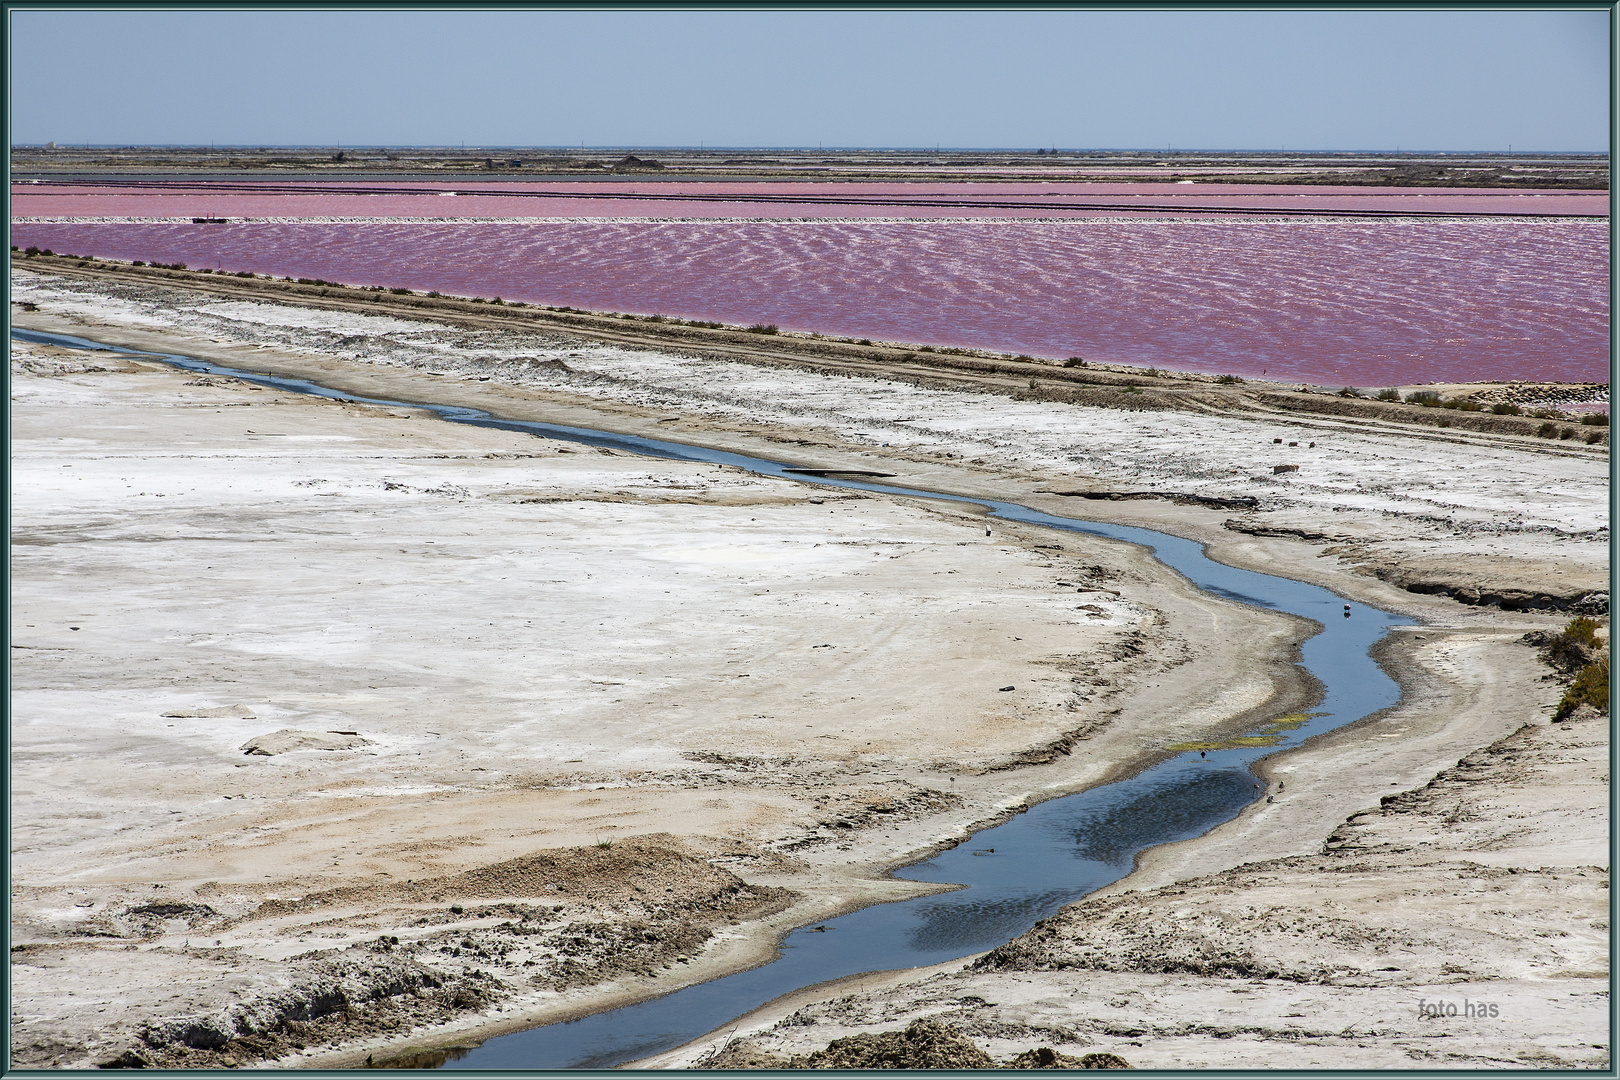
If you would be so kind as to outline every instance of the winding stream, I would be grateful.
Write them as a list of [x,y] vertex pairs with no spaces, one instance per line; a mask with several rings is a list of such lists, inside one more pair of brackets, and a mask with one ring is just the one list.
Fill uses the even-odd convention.
[[794,473],[790,464],[679,443],[568,426],[499,419],[472,408],[359,397],[298,379],[257,374],[194,358],[113,347],[76,337],[13,329],[12,336],[25,341],[142,356],[190,371],[231,377],[277,389],[378,405],[427,409],[448,421],[514,431],[661,458],[733,465],[761,475],[825,486],[986,506],[992,517],[1138,544],[1204,589],[1225,598],[1310,619],[1323,628],[1302,645],[1302,666],[1324,686],[1324,698],[1314,711],[1275,719],[1246,735],[1217,742],[1165,747],[1171,756],[1126,779],[1042,803],[931,858],[895,872],[902,879],[962,885],[957,891],[876,905],[788,934],[775,961],[634,1005],[490,1039],[445,1067],[487,1069],[606,1069],[678,1047],[786,993],[853,974],[936,964],[1003,945],[1058,909],[1126,875],[1143,849],[1204,834],[1267,793],[1250,768],[1258,760],[1398,702],[1400,691],[1369,654],[1390,627],[1415,620],[1349,601],[1321,587],[1219,564],[1205,556],[1201,544],[1155,531],[1048,514],[1019,504],[858,480]]

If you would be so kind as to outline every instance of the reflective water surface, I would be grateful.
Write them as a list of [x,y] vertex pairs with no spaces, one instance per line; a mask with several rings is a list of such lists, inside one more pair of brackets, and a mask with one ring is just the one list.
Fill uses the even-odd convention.
[[[238,218],[210,225],[183,220],[14,222],[11,243],[118,259],[141,260],[551,305],[723,321],[933,346],[963,346],[1026,354],[1371,388],[1480,380],[1606,381],[1608,368],[1609,230],[1607,220],[1516,217],[1381,220],[1109,219],[968,221],[842,220],[715,221],[490,219],[469,221],[392,218],[373,204],[366,218],[331,221]],[[433,196],[416,200],[455,206],[482,200]]]

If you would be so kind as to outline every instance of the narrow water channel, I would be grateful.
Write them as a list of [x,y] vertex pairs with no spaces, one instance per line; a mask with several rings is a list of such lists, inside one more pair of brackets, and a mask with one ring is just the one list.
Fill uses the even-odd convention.
[[1128,874],[1145,848],[1201,835],[1267,794],[1250,767],[1259,759],[1395,704],[1400,689],[1371,658],[1370,649],[1391,627],[1415,620],[1352,602],[1320,587],[1211,561],[1198,543],[1151,530],[1047,514],[1019,504],[870,482],[789,472],[790,464],[673,442],[540,422],[503,420],[471,408],[358,397],[303,380],[256,374],[185,356],[138,352],[73,337],[13,329],[16,339],[68,347],[119,352],[284,390],[373,404],[431,410],[443,419],[669,459],[734,465],[752,472],[809,484],[981,505],[994,517],[1137,544],[1205,590],[1235,601],[1304,617],[1323,627],[1302,646],[1302,666],[1325,687],[1322,702],[1310,713],[1276,718],[1245,735],[1215,743],[1165,747],[1171,756],[1127,779],[1048,801],[923,862],[895,871],[899,878],[962,886],[956,891],[872,906],[786,935],[776,961],[635,1005],[490,1039],[444,1067],[484,1069],[605,1069],[674,1049],[790,991],[854,974],[936,964],[999,946],[1064,906]]

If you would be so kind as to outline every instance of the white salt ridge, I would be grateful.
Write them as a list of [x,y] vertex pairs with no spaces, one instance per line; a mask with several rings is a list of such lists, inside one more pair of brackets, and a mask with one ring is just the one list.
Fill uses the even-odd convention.
[[[1330,534],[1367,514],[1404,522],[1417,534],[1467,535],[1505,552],[1542,548],[1551,540],[1606,543],[1608,526],[1607,460],[1534,442],[1520,448],[1445,441],[1431,433],[1367,434],[1315,418],[1238,418],[1179,412],[1137,412],[915,387],[904,383],[757,366],[695,355],[578,343],[535,332],[466,330],[427,322],[247,302],[227,303],[175,289],[159,307],[134,291],[94,282],[24,275],[14,279],[13,296],[121,325],[170,328],[228,343],[282,347],[373,363],[494,379],[726,422],[819,430],[853,444],[926,452],[1057,476],[1074,475],[1077,484],[1135,490],[1160,489],[1223,497],[1254,495],[1268,508],[1308,513]],[[514,362],[514,358],[565,361],[571,372]],[[1299,472],[1272,475],[1276,463],[1298,464]]]

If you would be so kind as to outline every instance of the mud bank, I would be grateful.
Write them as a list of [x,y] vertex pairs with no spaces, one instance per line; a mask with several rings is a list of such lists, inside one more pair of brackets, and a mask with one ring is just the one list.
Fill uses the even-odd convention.
[[1607,718],[1588,714],[1569,723],[1534,722],[1468,755],[1421,786],[1391,795],[1349,817],[1312,853],[1254,862],[1148,889],[1122,889],[1077,903],[1022,937],[969,963],[847,993],[794,1000],[733,1026],[723,1038],[642,1064],[659,1067],[770,1068],[809,1063],[831,1040],[867,1037],[921,1021],[952,1036],[971,1039],[1000,1059],[1039,1042],[1073,1059],[1089,1053],[1113,1053],[1141,1069],[1605,1068],[1609,1059],[1607,831]]

